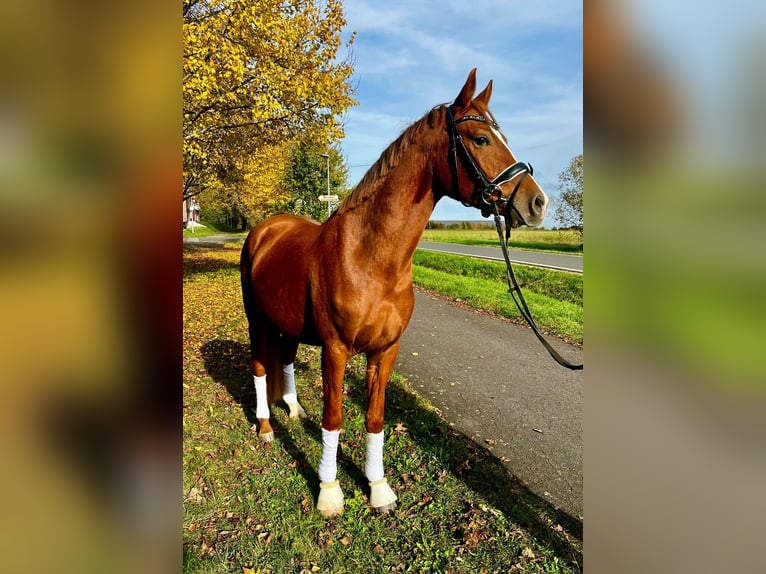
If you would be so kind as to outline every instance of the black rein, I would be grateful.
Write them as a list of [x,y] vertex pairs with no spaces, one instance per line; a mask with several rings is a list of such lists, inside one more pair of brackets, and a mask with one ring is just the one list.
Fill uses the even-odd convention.
[[[475,186],[470,202],[460,201],[465,205],[480,208],[484,217],[488,216],[488,209],[493,214],[500,243],[507,269],[507,279],[510,293],[520,313],[529,325],[537,337],[555,361],[562,366],[571,370],[583,370],[583,364],[576,365],[563,358],[543,336],[533,318],[514,274],[507,247],[507,242],[510,236],[510,224],[508,224],[503,238],[503,226],[499,213],[498,204],[506,204],[506,215],[509,207],[514,209],[513,200],[521,184],[527,176],[533,173],[531,165],[521,162],[516,162],[504,170],[492,181],[486,176],[468,151],[457,129],[457,124],[466,121],[479,121],[487,123],[489,120],[482,116],[467,115],[455,120],[451,106],[447,106],[447,119],[450,142],[448,160],[453,182],[453,194],[456,199],[460,198],[457,169],[459,156],[464,169]],[[510,181],[522,173],[510,196],[503,198],[500,185]],[[525,220],[516,210],[523,223]],[[493,127],[498,128],[496,124],[492,122]]]

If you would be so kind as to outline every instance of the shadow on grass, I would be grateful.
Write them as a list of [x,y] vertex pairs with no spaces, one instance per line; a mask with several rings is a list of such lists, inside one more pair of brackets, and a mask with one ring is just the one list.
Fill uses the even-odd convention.
[[[418,404],[419,398],[415,392],[396,382],[390,382],[386,394],[385,425],[389,430],[401,421],[414,442],[434,456],[444,468],[455,476],[493,507],[499,510],[511,521],[527,529],[536,539],[549,545],[559,557],[569,563],[577,564],[578,569],[582,571],[582,522],[565,512],[554,507],[544,499],[535,494],[502,463],[491,451],[460,432],[450,427],[436,412],[425,409]],[[366,399],[364,383],[356,385],[349,385],[351,399],[364,408]],[[560,524],[567,533],[577,540],[571,541],[553,528]]]
[[[517,478],[488,449],[452,428],[434,412],[421,407],[416,394],[401,384],[392,381],[387,388],[385,419],[388,430],[401,421],[414,441],[425,451],[438,460],[440,465],[458,478],[484,500],[500,511],[512,522],[525,528],[539,541],[549,546],[561,559],[582,569],[582,522],[555,507],[531,491]],[[208,374],[228,391],[230,395],[241,407],[248,422],[255,425],[255,394],[250,375],[250,358],[248,345],[229,340],[211,340],[203,345],[201,350]],[[271,423],[287,453],[298,463],[298,468],[316,499],[319,492],[319,482],[316,469],[312,467],[305,452],[291,437],[290,429],[277,417],[272,417]],[[367,481],[361,469],[341,450],[337,461],[364,492],[367,488]],[[347,385],[349,399],[364,409],[367,400],[363,380],[356,380]],[[314,422],[303,419],[302,424],[311,438],[321,444],[321,428]],[[559,525],[576,540],[568,540],[566,536],[554,528]],[[307,369],[296,364],[296,374],[299,378]]]
[[[226,389],[234,401],[242,408],[243,414],[250,425],[257,424],[256,411],[256,397],[252,378],[249,374],[251,368],[249,347],[242,343],[230,340],[211,340],[202,345],[201,352],[207,372],[215,381]],[[285,451],[298,463],[297,468],[304,478],[315,500],[318,496],[320,488],[317,469],[313,467],[304,451],[293,439],[288,425],[283,424],[282,417],[272,416],[270,420],[273,429]],[[367,480],[360,468],[339,447],[338,464],[361,488],[367,488]],[[311,419],[302,419],[300,423],[311,439],[321,445],[322,441],[321,427]],[[301,377],[307,368],[296,363],[296,377]],[[287,414],[287,406],[280,401],[272,405],[272,409],[283,409]]]

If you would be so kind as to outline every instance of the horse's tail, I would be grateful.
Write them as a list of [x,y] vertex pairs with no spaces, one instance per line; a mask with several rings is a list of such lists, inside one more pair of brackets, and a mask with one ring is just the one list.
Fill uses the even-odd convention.
[[[267,397],[270,404],[283,397],[284,390],[284,378],[281,359],[282,354],[281,349],[279,331],[272,325],[268,324],[267,320],[259,315],[253,292],[251,275],[252,271],[251,241],[256,241],[252,230],[244,242],[240,259],[241,283],[243,303],[250,330],[251,346],[254,352],[257,347],[263,351],[263,356],[258,358],[266,369],[267,381]],[[263,340],[252,340],[258,331]],[[259,326],[257,322],[262,322]]]
[[267,372],[267,393],[269,404],[273,404],[277,400],[283,397],[285,386],[283,368],[281,359],[282,353],[279,333],[275,328],[270,326],[267,332],[266,339],[266,354],[264,362],[264,366]]

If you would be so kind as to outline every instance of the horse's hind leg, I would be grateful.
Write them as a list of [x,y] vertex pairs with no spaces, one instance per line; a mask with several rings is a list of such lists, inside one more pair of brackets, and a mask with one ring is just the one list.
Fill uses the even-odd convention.
[[256,415],[259,425],[258,434],[263,442],[271,442],[274,438],[274,433],[269,421],[270,413],[267,388],[266,365],[267,339],[268,329],[264,326],[255,326],[251,323],[249,329],[251,345],[252,371],[256,393]]
[[284,390],[282,398],[288,406],[290,418],[306,418],[307,416],[303,408],[298,401],[295,384],[294,367],[294,362],[297,354],[298,344],[297,339],[291,338],[286,336],[282,338],[281,351],[281,359],[284,382]]

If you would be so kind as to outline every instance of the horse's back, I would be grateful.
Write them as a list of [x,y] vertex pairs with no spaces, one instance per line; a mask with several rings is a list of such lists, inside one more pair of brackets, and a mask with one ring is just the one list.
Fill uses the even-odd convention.
[[243,293],[246,300],[251,297],[250,310],[246,302],[247,317],[252,320],[251,314],[257,314],[268,319],[285,334],[299,337],[304,329],[304,316],[309,268],[315,253],[320,226],[317,222],[308,218],[290,215],[278,215],[267,219],[255,226],[248,235],[243,246],[241,262]]

